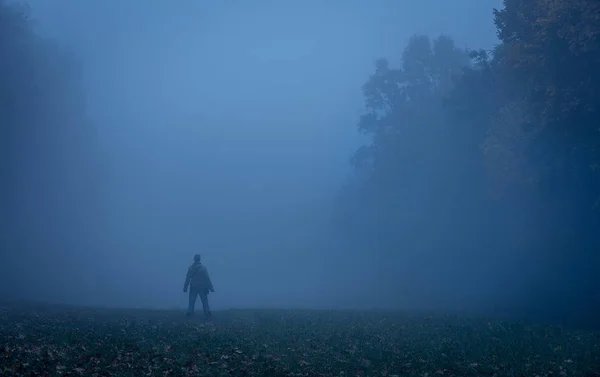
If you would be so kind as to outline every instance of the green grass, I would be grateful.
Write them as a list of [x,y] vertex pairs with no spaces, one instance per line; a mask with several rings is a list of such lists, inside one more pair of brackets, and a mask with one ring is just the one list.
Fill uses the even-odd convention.
[[198,319],[186,320],[182,312],[170,311],[97,309],[42,306],[5,306],[0,309],[0,375],[11,376],[254,376],[555,376],[600,376],[600,334],[570,331],[555,327],[534,326],[454,316],[426,316],[422,314],[405,314],[310,311],[240,310],[217,312],[215,320],[210,325]]

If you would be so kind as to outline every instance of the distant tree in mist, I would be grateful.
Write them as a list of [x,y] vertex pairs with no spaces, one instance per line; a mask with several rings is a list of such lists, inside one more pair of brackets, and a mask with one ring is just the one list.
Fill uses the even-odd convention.
[[[19,3],[1,1],[0,6],[0,97],[0,177],[1,225],[0,232],[1,248],[0,263],[2,274],[0,285],[4,293],[22,294],[27,286],[55,281],[71,282],[76,270],[73,266],[74,259],[83,248],[93,247],[94,237],[101,214],[100,195],[102,185],[100,179],[100,159],[94,127],[86,117],[80,67],[75,58],[59,46],[35,33],[27,8]],[[14,288],[16,292],[5,292]],[[31,278],[31,271],[37,271]]]
[[[339,208],[342,227],[348,226],[357,252],[365,250],[389,269],[386,274],[397,275],[399,280],[385,284],[385,289],[404,295],[408,286],[416,286],[415,294],[423,295],[426,290],[435,291],[434,281],[452,280],[456,271],[443,267],[444,258],[451,257],[451,252],[442,253],[442,249],[450,250],[466,245],[455,238],[454,231],[457,225],[456,214],[461,213],[461,221],[470,222],[473,217],[465,206],[472,190],[464,190],[463,184],[470,186],[477,184],[469,174],[473,168],[470,156],[456,144],[455,131],[446,116],[445,102],[455,85],[455,80],[470,63],[468,51],[457,47],[451,37],[443,36],[433,39],[426,36],[413,36],[404,50],[399,66],[394,67],[385,59],[377,60],[375,72],[364,85],[365,111],[358,124],[359,131],[369,137],[370,142],[358,149],[351,159],[356,169],[355,181],[342,193],[347,200],[341,202]],[[406,279],[410,266],[427,264],[431,260],[435,261],[423,272],[423,276]]]
[[[386,218],[410,215],[418,224],[420,216],[416,203],[422,199],[432,203],[446,197],[451,184],[441,172],[449,151],[446,136],[448,127],[443,116],[443,97],[452,87],[452,80],[468,63],[467,52],[456,47],[450,38],[443,36],[433,40],[423,36],[415,36],[409,42],[403,53],[401,67],[392,68],[384,58],[376,63],[376,71],[364,86],[366,112],[361,118],[358,125],[359,131],[372,139],[370,143],[358,149],[353,158],[354,165],[363,171],[369,188],[376,191],[371,196],[386,214]],[[422,182],[432,183],[423,187]],[[391,232],[398,234],[398,228]]]

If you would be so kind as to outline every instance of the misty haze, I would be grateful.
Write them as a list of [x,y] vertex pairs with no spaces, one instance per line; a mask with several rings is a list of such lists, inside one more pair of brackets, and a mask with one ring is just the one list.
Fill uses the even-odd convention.
[[[0,376],[31,372],[90,375],[114,368],[113,375],[161,375],[266,375],[351,375],[528,375],[600,373],[600,254],[600,133],[600,71],[600,4],[592,0],[494,0],[170,1],[0,0],[0,222],[0,338],[8,345],[0,351]],[[145,349],[173,362],[147,367]],[[91,353],[83,355],[70,346],[80,340]]]

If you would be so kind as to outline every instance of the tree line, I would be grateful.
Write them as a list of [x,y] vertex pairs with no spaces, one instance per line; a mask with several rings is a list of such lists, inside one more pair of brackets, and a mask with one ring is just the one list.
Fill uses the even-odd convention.
[[600,23],[600,3],[593,0],[505,0],[503,8],[493,10],[499,43],[491,50],[461,50],[449,36],[413,36],[405,47],[400,64],[394,67],[385,59],[378,60],[374,72],[363,87],[366,110],[357,128],[371,140],[352,155],[355,171],[351,184],[342,193],[337,213],[343,234],[352,234],[357,248],[389,260],[400,276],[403,265],[432,264],[430,280],[452,285],[470,275],[464,285],[496,286],[498,309],[549,319],[592,320],[600,307],[600,231]]
[[0,154],[0,232],[1,248],[0,271],[1,275],[0,294],[11,294],[16,282],[20,282],[19,290],[35,293],[29,285],[36,278],[43,276],[47,286],[71,286],[83,270],[69,267],[82,262],[75,258],[81,250],[95,250],[100,229],[103,168],[94,125],[86,116],[81,73],[81,66],[74,55],[52,41],[45,39],[35,32],[27,6],[17,2],[0,1]]

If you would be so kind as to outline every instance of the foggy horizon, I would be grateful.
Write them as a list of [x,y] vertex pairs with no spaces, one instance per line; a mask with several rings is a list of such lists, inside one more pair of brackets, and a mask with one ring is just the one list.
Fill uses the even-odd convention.
[[[451,37],[459,49],[493,49],[498,42],[492,10],[502,2],[454,1],[395,2],[391,1],[219,3],[215,2],[87,2],[71,0],[49,2],[29,0],[36,33],[67,50],[80,67],[84,114],[94,129],[99,145],[103,196],[89,237],[62,229],[56,244],[76,242],[77,252],[50,249],[33,252],[35,270],[51,264],[44,286],[32,297],[30,291],[37,281],[20,281],[15,297],[85,305],[184,308],[188,297],[180,291],[193,254],[200,253],[217,289],[210,299],[214,309],[253,307],[386,309],[465,309],[479,307],[491,312],[494,297],[511,296],[519,280],[502,282],[503,269],[493,281],[472,284],[477,278],[490,275],[475,262],[443,256],[443,250],[431,251],[438,261],[428,267],[401,250],[396,258],[397,274],[390,271],[389,261],[333,234],[334,210],[339,194],[354,174],[350,161],[355,150],[369,139],[356,129],[365,105],[362,87],[375,71],[377,59],[386,58],[396,67],[411,36]],[[425,214],[422,210],[405,224],[420,222]],[[427,231],[422,228],[412,237],[427,239]],[[482,256],[480,262],[488,268],[495,263]],[[44,281],[44,271],[36,275]]]

